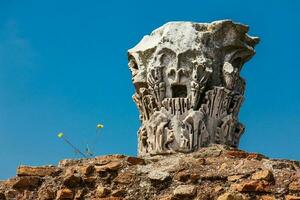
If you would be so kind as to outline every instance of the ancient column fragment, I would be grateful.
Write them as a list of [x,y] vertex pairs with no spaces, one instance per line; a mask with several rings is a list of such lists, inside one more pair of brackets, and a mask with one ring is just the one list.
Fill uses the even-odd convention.
[[223,20],[210,23],[178,22],[170,22],[155,30],[151,34],[146,36],[134,47],[128,50],[129,67],[132,73],[132,80],[136,91],[133,98],[140,112],[141,126],[138,132],[138,150],[139,156],[143,156],[179,152],[193,152],[212,143],[217,143],[237,147],[241,136],[244,131],[244,127],[238,120],[239,110],[244,98],[245,80],[239,75],[243,65],[255,54],[254,47],[260,40],[256,37],[250,37],[247,33],[249,27],[229,20]]

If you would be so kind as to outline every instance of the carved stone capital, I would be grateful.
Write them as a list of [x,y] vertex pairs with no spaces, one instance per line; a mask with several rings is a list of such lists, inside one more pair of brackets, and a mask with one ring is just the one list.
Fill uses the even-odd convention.
[[243,64],[255,54],[254,47],[260,40],[256,37],[252,37],[247,34],[249,27],[227,20],[208,23],[178,22],[170,22],[155,30],[151,34],[146,36],[134,47],[128,50],[129,67],[132,73],[132,80],[136,90],[133,98],[139,110],[142,124],[138,132],[139,156],[195,151],[212,143],[226,144],[234,147],[238,146],[240,137],[244,131],[244,127],[238,120],[238,113],[244,98],[245,82],[240,74]]

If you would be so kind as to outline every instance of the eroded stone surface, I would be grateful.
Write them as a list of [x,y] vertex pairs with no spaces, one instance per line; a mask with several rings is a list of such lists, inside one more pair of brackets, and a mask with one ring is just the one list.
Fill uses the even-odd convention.
[[[141,160],[131,157],[118,155],[104,156],[89,159],[71,160],[60,162],[60,173],[55,173],[50,176],[23,175],[4,181],[0,181],[0,199],[11,200],[19,199],[26,200],[32,199],[45,200],[63,199],[120,200],[133,200],[137,199],[148,200],[217,200],[231,199],[258,200],[268,200],[299,199],[300,195],[299,185],[300,167],[298,162],[285,160],[273,160],[260,156],[248,156],[260,154],[251,153],[220,145],[213,145],[188,154],[180,153],[168,155],[159,155]],[[285,168],[277,166],[291,166]]]
[[259,180],[265,180],[271,182],[275,179],[274,178],[272,172],[269,170],[262,170],[257,172],[252,175],[252,179]]
[[170,176],[171,175],[167,172],[165,172],[157,170],[154,170],[150,172],[148,176],[149,178],[149,179],[157,181],[163,181],[169,178]]
[[219,196],[217,200],[249,200],[249,199],[244,197],[242,194],[236,193],[224,193],[226,194],[221,194],[223,195]]
[[195,185],[181,185],[177,187],[176,187],[174,191],[173,192],[174,196],[177,197],[193,197],[196,193],[197,189]]
[[258,38],[249,36],[247,26],[226,20],[209,23],[179,22],[170,22],[155,30],[151,34],[146,36],[134,47],[128,50],[129,67],[132,73],[132,80],[136,91],[133,98],[140,112],[140,117],[142,124],[138,132],[139,136],[139,156],[179,152],[191,152],[212,143],[219,143],[237,147],[245,127],[238,121],[238,113],[244,97],[245,81],[239,74],[244,63],[248,61],[254,54],[254,46],[259,42]]
[[65,188],[65,189],[58,190],[56,199],[58,200],[62,200],[73,199],[74,195],[73,191],[69,189]]
[[55,174],[55,173],[59,173],[60,169],[56,167],[52,166],[43,166],[39,167],[23,166],[19,166],[17,170],[17,175],[20,176],[51,176]]

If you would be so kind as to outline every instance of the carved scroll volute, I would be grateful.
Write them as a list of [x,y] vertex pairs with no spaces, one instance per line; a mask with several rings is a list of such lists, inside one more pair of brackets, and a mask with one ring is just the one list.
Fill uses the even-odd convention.
[[[246,63],[255,53],[254,49],[245,42],[236,46],[228,46],[224,47],[224,54],[225,54],[222,68],[222,72],[224,83],[226,88],[241,94],[244,94],[245,87],[245,83],[244,78],[240,77],[240,73],[245,62]],[[256,38],[254,42],[258,42]]]
[[129,55],[128,60],[128,65],[132,75],[132,81],[135,87],[137,93],[138,93],[140,88],[145,87],[143,88],[147,88],[146,67],[137,59],[132,55]]

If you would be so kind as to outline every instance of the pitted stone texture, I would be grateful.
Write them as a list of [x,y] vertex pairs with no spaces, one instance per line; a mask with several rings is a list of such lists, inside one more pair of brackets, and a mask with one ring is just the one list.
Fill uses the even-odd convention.
[[258,38],[247,35],[248,27],[228,20],[209,23],[177,22],[170,22],[155,30],[151,34],[146,36],[134,47],[128,50],[129,67],[132,73],[132,80],[136,91],[133,98],[140,112],[140,117],[142,124],[139,130],[138,152],[140,156],[178,152],[191,152],[212,143],[226,144],[234,147],[238,146],[239,140],[244,130],[244,126],[238,121],[238,114],[243,98],[245,87],[245,81],[239,74],[244,63],[254,55],[254,46],[259,42]]
[[[245,200],[254,200],[295,199],[300,198],[299,182],[300,172],[300,162],[284,160],[272,160],[265,157],[262,159],[254,153],[250,153],[219,145],[211,145],[207,147],[203,147],[200,151],[188,154],[180,153],[169,155],[161,155],[145,158],[139,164],[128,160],[140,160],[133,157],[115,155],[69,161],[67,165],[60,166],[60,173],[55,173],[50,176],[38,176],[34,173],[25,175],[21,173],[17,177],[4,181],[0,181],[0,200],[27,200],[36,199],[40,200],[69,199],[77,200],[81,199],[131,200],[135,199],[142,200]],[[92,166],[98,168],[102,166],[101,170],[86,170]],[[285,166],[293,166],[293,168],[278,168],[278,165]],[[26,169],[31,169],[28,165]]]
[[28,166],[19,166],[17,170],[17,175],[20,176],[42,176],[40,177],[48,176],[52,176],[59,172],[60,171],[57,167],[51,166],[32,167]]
[[170,176],[171,175],[167,172],[160,171],[154,170],[155,171],[151,171],[148,176],[149,178],[149,179],[157,181],[163,181],[169,178]]

